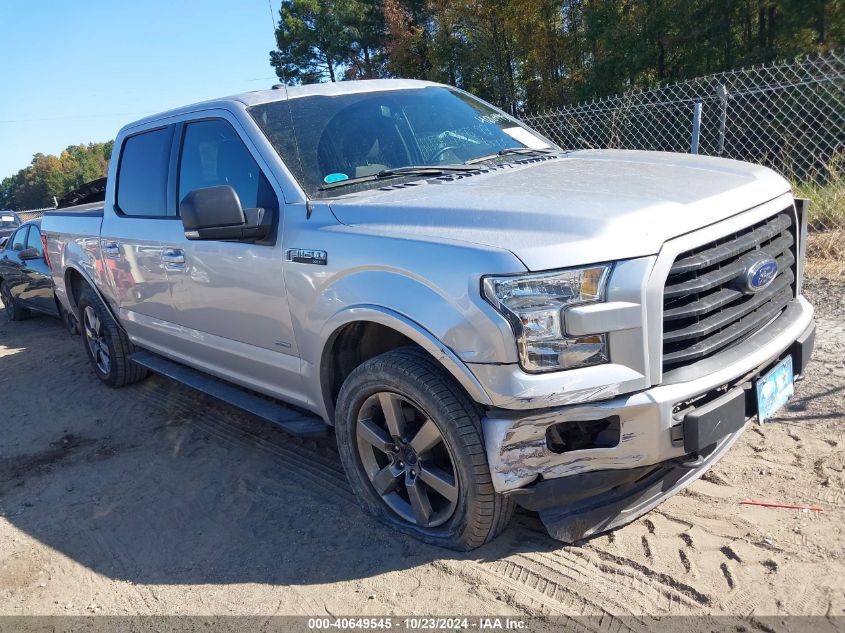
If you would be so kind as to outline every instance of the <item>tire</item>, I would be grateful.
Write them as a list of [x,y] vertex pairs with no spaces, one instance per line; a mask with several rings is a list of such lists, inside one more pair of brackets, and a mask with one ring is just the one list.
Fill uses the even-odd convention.
[[21,306],[19,302],[13,298],[8,282],[4,280],[0,285],[0,297],[2,297],[5,313],[10,321],[21,321],[31,317],[31,312],[27,309]]
[[434,359],[420,349],[408,347],[391,351],[366,361],[350,374],[341,388],[336,409],[336,433],[341,460],[352,488],[365,510],[374,517],[402,532],[430,544],[461,551],[474,549],[493,539],[506,528],[514,509],[514,502],[494,491],[484,448],[479,409]]
[[82,343],[96,374],[101,381],[114,388],[122,387],[142,380],[147,374],[146,369],[131,362],[129,357],[136,349],[129,341],[123,330],[119,328],[112,316],[97,294],[90,287],[83,290],[78,301],[79,311],[82,318],[80,324]]
[[78,335],[81,333],[79,321],[75,313],[66,309],[57,298],[56,302],[57,308],[61,319],[66,329],[72,335]]

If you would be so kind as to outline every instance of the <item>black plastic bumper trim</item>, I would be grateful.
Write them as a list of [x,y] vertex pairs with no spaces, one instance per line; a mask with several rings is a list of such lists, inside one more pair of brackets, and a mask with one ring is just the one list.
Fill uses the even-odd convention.
[[572,543],[584,538],[604,532],[629,523],[644,514],[700,477],[725,454],[742,430],[728,435],[699,455],[700,459],[694,464],[689,463],[687,457],[667,461],[650,467],[616,472],[621,473],[637,470],[639,477],[633,480],[618,484],[611,489],[573,502],[560,501],[572,490],[563,483],[567,478],[538,482],[536,495],[515,496],[516,503],[528,509],[537,509],[544,524],[552,537],[566,543]]
[[746,390],[741,386],[730,391],[724,395],[694,410],[686,415],[683,422],[684,444],[684,450],[688,453],[696,452],[715,443],[725,436],[742,428],[746,421]]
[[580,502],[590,497],[594,497],[633,483],[650,472],[661,468],[660,464],[628,469],[591,471],[554,479],[542,480],[527,489],[521,489],[531,494],[518,495],[514,497],[519,505],[529,510],[535,511]]
[[814,348],[816,329],[816,325],[813,321],[811,324],[793,344],[790,348],[790,353],[793,358],[793,367],[794,375],[798,376],[804,374],[812,354]]

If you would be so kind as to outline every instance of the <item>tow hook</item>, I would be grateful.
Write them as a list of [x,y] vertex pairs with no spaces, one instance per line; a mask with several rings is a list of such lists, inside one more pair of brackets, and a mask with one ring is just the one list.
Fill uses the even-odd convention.
[[678,466],[684,468],[691,469],[695,469],[703,465],[706,461],[705,457],[701,456],[696,453],[693,453],[684,457],[683,460],[678,462]]

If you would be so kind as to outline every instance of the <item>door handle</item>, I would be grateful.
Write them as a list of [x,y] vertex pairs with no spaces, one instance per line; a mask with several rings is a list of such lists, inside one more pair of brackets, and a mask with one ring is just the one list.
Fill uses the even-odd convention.
[[176,268],[184,266],[186,260],[185,259],[184,251],[181,249],[164,249],[161,255],[161,259],[167,269],[167,267],[172,267]]
[[116,259],[121,257],[120,244],[117,242],[105,242],[102,246],[102,250],[105,257]]

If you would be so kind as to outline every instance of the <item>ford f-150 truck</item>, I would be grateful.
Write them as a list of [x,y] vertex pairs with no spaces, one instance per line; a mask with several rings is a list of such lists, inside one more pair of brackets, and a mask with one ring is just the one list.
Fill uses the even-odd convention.
[[45,213],[42,225],[57,296],[82,322],[84,348],[102,382],[119,388],[155,371],[244,408],[301,435],[321,435],[333,426],[344,471],[365,510],[407,534],[447,547],[470,550],[504,530],[516,504],[537,512],[553,536],[568,543],[631,521],[695,480],[725,454],[754,415],[764,422],[788,399],[807,365],[814,339],[813,309],[801,294],[807,204],[793,199],[788,182],[767,168],[729,160],[658,152],[562,150],[540,134],[463,90],[407,79],[274,88],[180,108],[127,125],[117,135],[103,202]]

